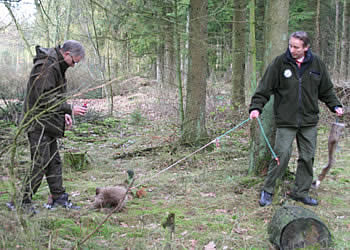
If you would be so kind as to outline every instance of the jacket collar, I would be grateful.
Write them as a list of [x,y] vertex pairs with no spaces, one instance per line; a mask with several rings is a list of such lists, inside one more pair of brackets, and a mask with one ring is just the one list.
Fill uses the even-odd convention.
[[63,56],[60,51],[61,48],[60,45],[59,46],[55,48],[55,50],[57,54],[58,61],[60,66],[60,69],[63,75],[65,75],[66,70],[70,67],[69,66],[65,61]]
[[[302,64],[307,64],[311,62],[312,62],[313,58],[313,54],[310,48],[306,51],[305,57]],[[288,62],[290,62],[296,65],[295,59],[292,56],[290,52],[289,48],[288,48],[285,53],[285,60]]]

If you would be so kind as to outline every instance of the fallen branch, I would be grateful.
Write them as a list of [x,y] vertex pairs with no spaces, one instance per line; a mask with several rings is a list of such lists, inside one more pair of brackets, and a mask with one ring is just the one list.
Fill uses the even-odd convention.
[[166,146],[148,147],[150,148],[140,149],[142,150],[138,149],[137,150],[130,152],[124,152],[120,154],[116,153],[113,157],[114,160],[119,159],[130,158],[140,156],[146,156],[148,152],[156,151],[165,147],[169,147],[167,144]]

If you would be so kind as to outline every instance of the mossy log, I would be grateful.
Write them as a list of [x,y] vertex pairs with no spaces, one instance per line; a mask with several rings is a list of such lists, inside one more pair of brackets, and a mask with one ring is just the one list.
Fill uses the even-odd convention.
[[89,163],[88,158],[88,156],[86,152],[82,152],[78,150],[70,150],[65,152],[64,153],[64,164],[66,168],[70,167],[68,168],[75,170],[82,170],[87,169]]
[[268,227],[268,233],[270,237],[270,241],[276,245],[281,249],[292,249],[310,247],[328,248],[332,245],[331,235],[327,227],[313,211],[302,207],[294,206],[284,206],[276,211]]

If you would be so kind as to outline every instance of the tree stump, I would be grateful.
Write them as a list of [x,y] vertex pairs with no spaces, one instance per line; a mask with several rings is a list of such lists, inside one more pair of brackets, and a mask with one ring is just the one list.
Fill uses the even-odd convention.
[[77,170],[81,170],[86,169],[89,163],[88,161],[87,154],[86,152],[82,152],[78,150],[70,150],[65,152],[64,153],[64,163],[65,167],[70,167],[70,169]]
[[313,211],[302,207],[294,206],[284,206],[276,211],[271,221],[268,226],[268,233],[270,237],[270,241],[276,245],[281,249],[291,249],[309,247],[330,247],[332,243],[331,235],[327,227]]

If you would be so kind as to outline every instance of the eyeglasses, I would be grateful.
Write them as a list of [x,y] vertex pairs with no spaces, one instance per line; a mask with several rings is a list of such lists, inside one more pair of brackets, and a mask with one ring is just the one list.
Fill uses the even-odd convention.
[[75,62],[71,54],[69,54],[71,58],[73,64],[75,65],[79,62]]

